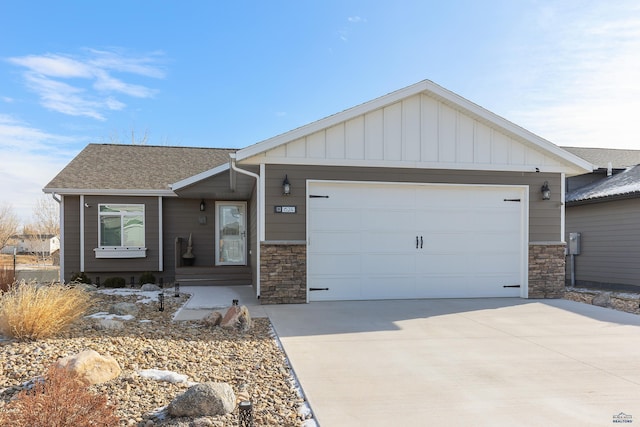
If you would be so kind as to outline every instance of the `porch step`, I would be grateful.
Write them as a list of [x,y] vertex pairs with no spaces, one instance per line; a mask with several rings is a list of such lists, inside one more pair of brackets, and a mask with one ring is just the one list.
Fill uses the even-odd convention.
[[224,286],[247,285],[252,283],[252,273],[250,267],[244,266],[199,267],[180,267],[176,269],[175,281],[183,285],[190,286],[194,285],[211,286]]

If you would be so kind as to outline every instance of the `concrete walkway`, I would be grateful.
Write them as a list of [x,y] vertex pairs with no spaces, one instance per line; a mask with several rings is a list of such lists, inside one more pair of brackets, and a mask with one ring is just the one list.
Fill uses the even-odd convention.
[[603,426],[640,421],[640,316],[563,300],[482,299],[427,300],[340,302],[263,306],[273,324],[318,422],[321,427],[358,426]]

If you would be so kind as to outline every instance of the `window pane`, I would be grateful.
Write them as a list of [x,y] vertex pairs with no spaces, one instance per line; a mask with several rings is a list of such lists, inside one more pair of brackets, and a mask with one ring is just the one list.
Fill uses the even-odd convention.
[[123,246],[132,247],[144,247],[144,230],[143,215],[137,216],[128,215],[123,217],[124,225],[124,235]]
[[121,228],[120,217],[108,216],[104,215],[100,217],[100,235],[101,237],[100,246],[121,246]]

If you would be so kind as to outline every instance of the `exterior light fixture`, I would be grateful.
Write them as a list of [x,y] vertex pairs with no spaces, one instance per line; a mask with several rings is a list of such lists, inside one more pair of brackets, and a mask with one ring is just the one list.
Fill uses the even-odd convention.
[[548,181],[545,181],[542,187],[541,186],[542,200],[550,200],[551,194],[550,187],[549,189]]
[[287,196],[290,195],[291,190],[291,186],[289,181],[288,179],[288,175],[285,175],[285,178],[282,184],[283,194],[283,195]]
[[205,211],[206,207],[206,205],[204,199],[202,199],[199,206],[199,210],[202,212]]
[[174,297],[179,297],[180,295],[180,286],[179,282],[175,282],[174,287]]

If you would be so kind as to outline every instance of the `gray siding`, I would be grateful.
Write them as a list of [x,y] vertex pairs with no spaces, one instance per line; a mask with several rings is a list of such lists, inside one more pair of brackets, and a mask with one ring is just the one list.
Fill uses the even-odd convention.
[[[544,241],[557,242],[561,240],[561,204],[560,200],[561,174],[478,171],[424,170],[398,168],[362,168],[280,165],[266,165],[266,240],[306,240],[306,179],[430,183],[516,185],[528,185],[530,189],[529,200],[530,213],[529,218],[529,242]],[[274,214],[274,207],[279,205],[296,205],[297,214]],[[550,201],[541,200],[540,187],[548,180],[552,194]],[[290,196],[282,196],[282,181],[287,174],[292,188]]]
[[566,214],[566,223],[567,241],[569,232],[581,232],[581,254],[575,257],[576,275],[576,282],[584,282],[610,284],[622,284],[640,286],[640,218],[638,214],[640,210],[640,198],[589,204],[567,207]]
[[63,196],[64,198],[64,250],[64,281],[68,282],[73,274],[80,272],[80,201],[80,196]]
[[[171,280],[175,273],[175,240],[177,236],[183,239],[185,249],[190,232],[192,234],[193,252],[195,256],[195,266],[214,266],[215,242],[214,238],[215,220],[215,201],[211,199],[205,199],[206,208],[205,212],[200,212],[199,207],[201,199],[164,198],[163,203],[164,253],[164,274],[169,277],[165,280]],[[201,216],[207,220],[205,224],[200,223]]]
[[[231,189],[231,182],[230,173],[227,171],[217,175],[203,180],[176,191],[180,198],[200,198],[204,197],[212,199],[231,201],[244,201],[248,199],[255,185],[255,178],[235,172],[233,173],[235,182],[235,188]],[[257,168],[253,167],[246,168],[257,172]]]
[[252,284],[257,284],[258,270],[257,255],[260,249],[256,246],[256,242],[259,242],[257,226],[258,217],[257,212],[257,193],[254,188],[248,205],[248,241],[249,255],[248,262],[251,267],[252,275]]
[[[90,208],[84,208],[85,246],[84,250],[85,262],[85,272],[92,273],[113,272],[128,277],[129,273],[135,273],[148,271],[157,273],[159,265],[159,236],[158,201],[157,197],[129,197],[107,196],[85,196],[85,203],[89,204]],[[104,203],[145,204],[145,243],[147,250],[145,258],[118,259],[96,259],[94,249],[98,247],[98,205]]]

